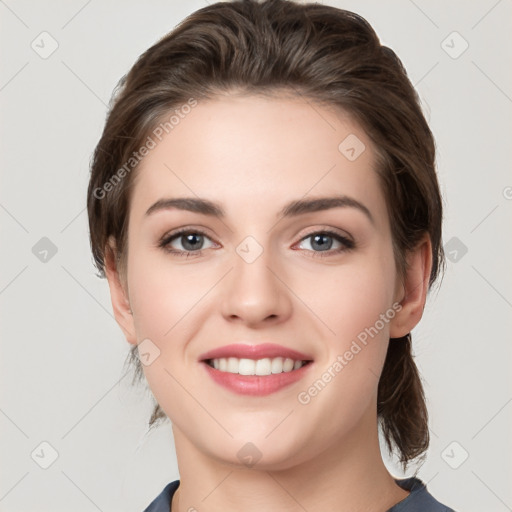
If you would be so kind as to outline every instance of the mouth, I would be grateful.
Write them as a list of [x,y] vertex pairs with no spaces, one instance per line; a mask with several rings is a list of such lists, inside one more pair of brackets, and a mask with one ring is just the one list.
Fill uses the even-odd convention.
[[241,344],[236,344],[219,348],[202,355],[199,359],[207,373],[214,382],[235,393],[245,395],[262,396],[274,393],[302,379],[313,363],[313,359],[309,356],[298,351],[274,344],[251,345]]
[[220,358],[208,359],[204,361],[208,365],[216,370],[223,372],[248,376],[269,376],[274,374],[287,373],[295,371],[312,362],[311,360],[297,360],[282,357],[255,359],[229,357],[227,358]]

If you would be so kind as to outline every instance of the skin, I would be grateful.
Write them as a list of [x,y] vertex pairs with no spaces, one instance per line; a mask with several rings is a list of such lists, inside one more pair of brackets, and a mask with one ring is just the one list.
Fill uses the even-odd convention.
[[[107,274],[115,316],[130,344],[149,338],[161,353],[144,371],[152,392],[172,423],[181,482],[172,504],[172,511],[202,510],[358,511],[384,511],[409,495],[396,484],[384,465],[379,450],[376,411],[377,386],[390,337],[405,336],[418,322],[423,314],[431,265],[431,245],[427,236],[407,258],[410,267],[402,281],[396,271],[386,202],[374,167],[374,147],[365,132],[346,115],[295,97],[265,98],[230,94],[197,105],[143,160],[137,172],[130,211],[126,276],[119,274],[112,260],[107,261]],[[239,341],[253,344],[273,342],[310,354],[314,361],[304,379],[267,397],[248,397],[232,393],[211,381],[198,358],[205,351]],[[399,302],[401,309],[355,357],[305,406],[296,398],[326,371],[366,327],[373,326],[380,316]],[[291,200],[328,196],[343,193],[366,205],[374,221],[354,207],[340,207],[289,218],[278,217],[281,208]],[[163,197],[198,197],[220,202],[227,215],[222,220],[194,212],[171,209],[146,215],[148,208]],[[158,248],[159,239],[183,226],[206,232],[200,256],[182,257]],[[328,257],[307,235],[329,228],[355,241],[355,248],[334,254],[343,245],[334,238]],[[355,134],[367,147],[357,159],[351,162],[337,148],[349,134]],[[253,236],[264,252],[250,264],[235,251],[247,236]],[[262,455],[253,467],[246,466],[236,453],[250,441]],[[177,237],[171,247],[184,251],[186,239]]]

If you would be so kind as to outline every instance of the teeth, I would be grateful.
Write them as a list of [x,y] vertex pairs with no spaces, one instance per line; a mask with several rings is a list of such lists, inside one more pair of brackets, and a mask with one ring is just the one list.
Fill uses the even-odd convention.
[[291,359],[285,359],[283,363],[283,371],[286,372],[292,371],[294,367],[294,361]]
[[276,374],[280,373],[284,371],[283,358],[279,357],[277,358],[272,359],[271,366],[271,370],[272,374]]
[[242,375],[255,375],[256,365],[256,361],[249,359],[241,359],[239,360],[235,358],[230,358],[230,361],[234,362],[227,368],[233,373],[238,373]]
[[270,358],[264,358],[266,359],[261,359],[256,361],[255,368],[255,374],[258,375],[264,376],[265,375],[269,375],[271,372],[272,362]]
[[239,364],[237,359],[233,357],[231,357],[227,359],[227,366],[226,371],[232,373],[239,373]]
[[209,364],[216,369],[221,371],[243,375],[250,375],[267,376],[273,374],[278,374],[284,372],[289,372],[301,368],[305,363],[299,360],[295,361],[293,359],[280,357],[274,358],[267,358],[256,360],[244,358],[240,359],[233,357],[210,360]]

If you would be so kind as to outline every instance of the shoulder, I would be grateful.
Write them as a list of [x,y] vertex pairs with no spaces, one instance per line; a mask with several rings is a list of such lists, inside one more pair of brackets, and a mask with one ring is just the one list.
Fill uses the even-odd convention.
[[[396,480],[397,484],[410,492],[409,496],[392,507],[386,512],[455,512],[454,510],[439,502],[428,492],[427,488],[423,482],[415,477],[411,477],[403,480]],[[143,512],[167,512],[169,511],[173,495],[179,487],[180,481],[176,480],[166,485],[162,492],[155,498]]]
[[181,481],[177,480],[166,485],[162,492],[153,500],[143,512],[169,512],[172,499],[173,496],[179,486],[180,482]]
[[426,486],[422,481],[415,477],[411,477],[403,480],[396,480],[397,484],[404,489],[410,492],[409,496],[392,507],[386,512],[455,512],[454,510],[436,500],[428,491]]

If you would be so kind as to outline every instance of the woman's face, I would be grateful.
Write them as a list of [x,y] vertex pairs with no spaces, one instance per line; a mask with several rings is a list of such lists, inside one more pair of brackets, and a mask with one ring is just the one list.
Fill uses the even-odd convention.
[[[208,457],[239,464],[252,460],[262,467],[287,468],[364,432],[374,432],[378,381],[403,295],[395,268],[388,214],[374,164],[374,152],[368,136],[347,117],[301,99],[270,99],[228,96],[195,105],[159,142],[146,154],[137,172],[129,219],[127,270],[128,299],[133,313],[129,342],[139,342],[144,371],[153,394],[173,424],[174,433]],[[172,236],[181,229],[187,233]],[[317,202],[326,197],[334,201]]]

